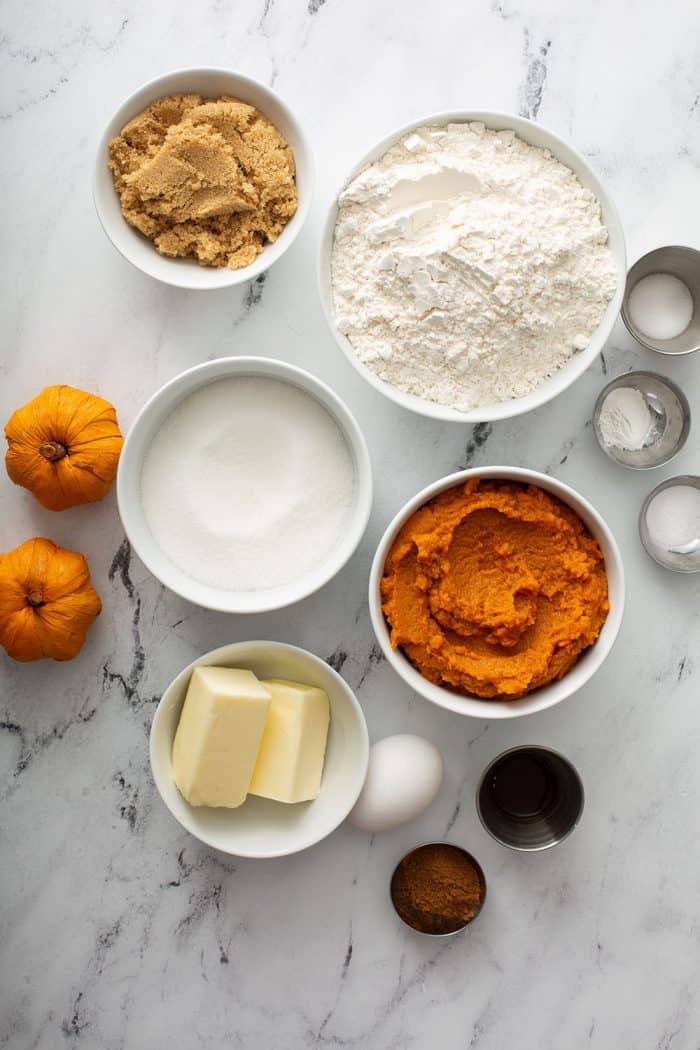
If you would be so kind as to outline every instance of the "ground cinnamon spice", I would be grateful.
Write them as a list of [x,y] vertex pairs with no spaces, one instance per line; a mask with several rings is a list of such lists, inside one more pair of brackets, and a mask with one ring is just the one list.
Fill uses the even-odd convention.
[[472,857],[461,848],[447,843],[431,843],[417,848],[405,856],[395,870],[391,884],[392,901],[400,917],[409,925],[420,932],[431,934],[448,934],[457,931],[473,919],[481,908],[485,897],[486,887],[483,873]]

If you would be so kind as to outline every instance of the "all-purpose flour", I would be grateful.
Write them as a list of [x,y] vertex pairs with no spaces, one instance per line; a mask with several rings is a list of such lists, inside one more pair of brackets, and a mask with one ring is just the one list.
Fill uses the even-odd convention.
[[144,461],[141,482],[142,504],[151,532],[163,552],[186,573],[203,583],[234,591],[279,587],[304,575],[322,560],[339,540],[349,512],[354,491],[354,466],[346,440],[332,417],[312,396],[286,383],[262,377],[243,377],[217,380],[190,395],[176,407],[156,435]]
[[404,391],[464,411],[526,394],[587,344],[616,288],[617,272],[597,199],[548,151],[530,146],[510,131],[494,132],[477,123],[421,128],[409,134],[348,184],[340,197],[332,260],[333,299],[338,328],[348,336],[356,356],[380,377]]

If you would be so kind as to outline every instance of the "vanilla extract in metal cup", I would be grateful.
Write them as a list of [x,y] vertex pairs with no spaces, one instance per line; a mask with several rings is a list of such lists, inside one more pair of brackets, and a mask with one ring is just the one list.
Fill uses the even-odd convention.
[[579,774],[567,759],[555,751],[539,746],[522,746],[505,751],[494,759],[487,768],[477,791],[476,801],[477,811],[484,828],[501,844],[520,851],[540,851],[561,843],[574,829],[580,820],[584,804],[584,790]]

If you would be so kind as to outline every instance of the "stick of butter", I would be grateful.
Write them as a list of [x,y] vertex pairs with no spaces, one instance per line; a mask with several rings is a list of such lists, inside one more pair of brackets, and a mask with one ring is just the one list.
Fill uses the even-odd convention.
[[271,693],[272,701],[249,790],[253,794],[287,803],[294,803],[316,798],[320,790],[330,717],[328,696],[322,689],[280,679],[269,679],[260,683]]
[[248,791],[271,702],[271,694],[250,671],[220,667],[198,666],[192,673],[174,740],[172,759],[172,774],[179,791],[191,805],[235,808],[242,804]]

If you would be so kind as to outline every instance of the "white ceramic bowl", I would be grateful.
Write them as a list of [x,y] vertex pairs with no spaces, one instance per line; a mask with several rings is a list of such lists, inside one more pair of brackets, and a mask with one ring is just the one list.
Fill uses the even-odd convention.
[[[188,289],[214,289],[233,286],[250,280],[271,266],[293,243],[308,215],[313,191],[313,167],[310,146],[297,119],[283,100],[268,87],[250,78],[225,69],[208,67],[183,69],[159,76],[142,86],[122,103],[106,127],[98,147],[93,180],[93,196],[98,216],[105,232],[122,256],[143,272],[167,284]],[[126,222],[122,215],[119,201],[108,166],[108,143],[121,132],[125,124],[157,99],[176,94],[199,94],[208,98],[230,95],[256,107],[275,125],[289,143],[295,157],[298,198],[297,211],[275,242],[267,246],[252,264],[239,270],[201,266],[194,259],[170,259],[159,254],[151,242]]]
[[[302,649],[276,642],[252,641],[234,643],[209,652],[181,671],[163,694],[154,716],[150,736],[150,757],[153,776],[160,795],[173,816],[187,831],[206,844],[227,854],[244,857],[267,858],[299,852],[331,834],[344,820],[356,802],[366,777],[369,753],[368,731],[360,704],[344,680],[320,658]],[[172,779],[171,766],[172,745],[192,670],[197,665],[225,666],[249,669],[261,678],[280,677],[320,687],[326,691],[330,705],[330,728],[320,795],[312,802],[289,805],[251,796],[237,809],[191,807],[180,794]]]
[[[365,530],[372,505],[372,469],[366,442],[356,421],[346,406],[330,388],[309,373],[289,364],[272,359],[252,357],[220,358],[194,367],[169,381],[148,400],[137,416],[127,436],[120,459],[117,480],[117,499],[122,523],[133,548],[143,563],[169,589],[197,605],[229,613],[255,613],[281,608],[308,596],[326,583],[342,568],[356,548]],[[167,557],[156,542],[147,523],[141,500],[141,475],[145,456],[156,433],[179,403],[195,391],[219,379],[245,376],[261,376],[288,383],[313,397],[328,411],[344,435],[354,464],[355,476],[354,500],[345,528],[336,545],[309,573],[280,587],[249,591],[226,590],[201,583],[190,576]]]
[[455,111],[427,116],[393,132],[370,150],[347,175],[344,186],[365,168],[384,154],[395,142],[414,129],[426,125],[443,125],[448,123],[478,121],[495,130],[511,129],[525,141],[535,146],[549,149],[554,156],[573,171],[583,185],[591,190],[599,200],[618,274],[616,291],[587,347],[576,354],[534,390],[522,397],[478,407],[466,413],[406,393],[381,379],[356,356],[347,337],[338,330],[335,320],[331,284],[331,257],[338,207],[336,194],[328,210],[321,237],[318,275],[320,296],[326,318],[338,345],[358,372],[377,390],[398,404],[421,415],[440,420],[473,423],[485,420],[494,421],[516,416],[541,406],[565,390],[590,366],[602,349],[611,332],[621,307],[626,277],[626,254],[623,228],[615,205],[583,157],[569,145],[537,123],[511,114],[487,111]]
[[[621,554],[609,527],[592,505],[568,485],[536,471],[500,466],[465,470],[448,476],[425,488],[406,504],[388,526],[378,546],[371,569],[369,587],[369,605],[372,624],[379,643],[390,664],[414,691],[436,705],[457,713],[486,720],[520,717],[554,706],[573,694],[585,684],[600,666],[612,648],[621,624],[625,597],[624,569]],[[419,673],[401,651],[392,649],[389,629],[381,607],[380,583],[387,554],[399,530],[412,514],[438,494],[474,477],[505,480],[536,485],[558,498],[576,512],[599,543],[604,555],[608,580],[610,611],[596,643],[583,653],[572,669],[560,680],[544,686],[521,699],[510,701],[495,701],[466,696],[430,682]]]

